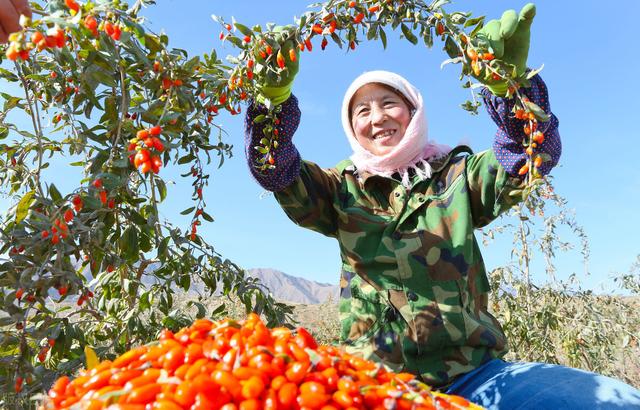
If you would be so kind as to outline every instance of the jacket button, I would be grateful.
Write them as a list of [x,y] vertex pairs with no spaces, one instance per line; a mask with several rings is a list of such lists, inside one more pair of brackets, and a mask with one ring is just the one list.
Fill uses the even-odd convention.
[[392,234],[392,238],[395,240],[400,240],[402,238],[402,234],[399,232],[397,231]]
[[392,322],[396,320],[397,318],[397,313],[395,309],[396,308],[389,308],[386,313],[385,318],[387,322]]
[[407,291],[407,296],[408,300],[413,301],[417,301],[418,299],[418,295],[414,292],[413,291],[409,291],[408,293]]

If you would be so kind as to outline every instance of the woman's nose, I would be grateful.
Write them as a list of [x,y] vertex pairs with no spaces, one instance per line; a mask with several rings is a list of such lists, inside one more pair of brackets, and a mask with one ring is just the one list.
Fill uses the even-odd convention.
[[386,118],[386,114],[385,110],[381,107],[375,107],[375,106],[371,108],[371,119],[372,123],[377,124],[383,122]]

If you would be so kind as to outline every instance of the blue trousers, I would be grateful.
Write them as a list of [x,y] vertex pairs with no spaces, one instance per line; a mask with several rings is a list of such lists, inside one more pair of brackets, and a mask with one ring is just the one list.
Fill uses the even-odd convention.
[[640,409],[640,391],[618,380],[593,373],[563,366],[538,363],[510,363],[497,358],[470,372],[457,378],[444,392],[461,396],[488,409],[555,409],[615,409],[619,410]]

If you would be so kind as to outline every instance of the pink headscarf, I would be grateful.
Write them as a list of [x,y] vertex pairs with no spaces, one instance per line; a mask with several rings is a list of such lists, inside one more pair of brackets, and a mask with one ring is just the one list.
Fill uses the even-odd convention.
[[[429,161],[443,156],[452,151],[450,147],[429,142],[427,136],[427,124],[422,97],[419,91],[405,79],[399,75],[388,71],[369,71],[356,78],[347,90],[343,100],[341,116],[343,127],[353,150],[353,153],[350,158],[358,170],[388,177],[397,172],[401,175],[403,185],[409,189],[410,185],[409,170],[412,169],[422,179],[430,178],[432,171]],[[380,156],[373,154],[362,147],[355,137],[350,120],[349,106],[353,95],[363,86],[370,83],[380,83],[390,86],[398,93],[404,96],[415,108],[411,120],[401,141],[388,153]]]

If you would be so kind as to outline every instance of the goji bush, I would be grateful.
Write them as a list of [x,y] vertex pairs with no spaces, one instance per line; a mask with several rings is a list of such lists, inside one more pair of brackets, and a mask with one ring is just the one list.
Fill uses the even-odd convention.
[[[262,312],[271,324],[288,322],[289,308],[273,300],[256,280],[246,276],[240,268],[223,257],[197,233],[200,222],[213,220],[206,211],[207,165],[213,160],[221,163],[231,152],[231,146],[223,141],[223,129],[215,123],[218,110],[235,110],[217,99],[218,84],[227,82],[227,69],[214,53],[192,58],[185,51],[168,48],[168,37],[146,30],[139,10],[152,2],[139,1],[130,7],[120,1],[87,3],[53,1],[33,4],[35,19],[23,22],[24,30],[11,36],[11,41],[2,53],[3,107],[0,117],[0,185],[13,204],[0,223],[0,284],[2,291],[0,348],[1,354],[0,383],[3,393],[14,392],[24,397],[48,387],[57,373],[71,373],[82,364],[85,346],[94,346],[101,357],[124,352],[134,345],[152,340],[163,327],[177,329],[198,317],[223,313],[223,307],[212,313],[196,300],[189,311],[175,311],[173,293],[188,290],[193,279],[205,283],[207,293],[238,294],[248,311]],[[159,217],[158,204],[168,199],[163,170],[169,166],[185,168],[184,183],[193,185],[192,203],[182,212],[193,220],[187,227],[178,227]],[[61,193],[48,166],[57,161],[76,167],[80,185],[71,191]],[[20,127],[13,122],[26,118],[30,127]]]

